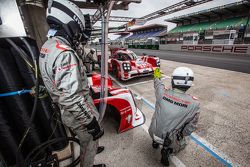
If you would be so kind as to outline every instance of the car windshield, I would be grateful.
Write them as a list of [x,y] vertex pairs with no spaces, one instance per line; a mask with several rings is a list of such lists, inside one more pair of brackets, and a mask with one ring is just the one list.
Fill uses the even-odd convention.
[[136,59],[136,64],[143,64],[143,61],[140,59]]
[[133,60],[136,60],[138,58],[136,54],[132,51],[128,51],[128,53]]

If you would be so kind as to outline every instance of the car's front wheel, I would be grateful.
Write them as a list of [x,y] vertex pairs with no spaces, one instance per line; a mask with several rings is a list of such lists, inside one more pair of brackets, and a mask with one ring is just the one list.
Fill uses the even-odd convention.
[[115,65],[113,65],[112,68],[112,74],[119,80],[120,80],[118,67]]
[[114,63],[112,66],[112,74],[115,75],[116,75],[117,71],[117,67]]

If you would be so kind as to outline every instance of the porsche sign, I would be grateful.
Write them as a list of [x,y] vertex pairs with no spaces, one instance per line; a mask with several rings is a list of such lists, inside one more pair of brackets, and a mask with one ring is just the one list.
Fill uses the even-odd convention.
[[181,51],[201,52],[221,53],[228,53],[243,54],[247,54],[249,49],[249,47],[247,44],[246,46],[242,45],[181,45]]

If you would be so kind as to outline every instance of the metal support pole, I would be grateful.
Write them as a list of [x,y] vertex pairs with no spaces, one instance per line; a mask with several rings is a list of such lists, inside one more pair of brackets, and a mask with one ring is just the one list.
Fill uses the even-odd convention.
[[245,43],[245,38],[246,32],[249,22],[250,17],[250,13],[249,11],[247,21],[245,26],[244,29],[242,40],[243,44]]
[[100,100],[100,105],[99,112],[100,110],[99,122],[101,122],[104,116],[107,104],[108,83],[108,33],[109,19],[113,5],[114,5],[114,1],[111,1],[109,5],[109,7],[106,16],[104,10],[103,5],[101,5],[100,10],[102,17],[102,31],[101,50],[101,84]]

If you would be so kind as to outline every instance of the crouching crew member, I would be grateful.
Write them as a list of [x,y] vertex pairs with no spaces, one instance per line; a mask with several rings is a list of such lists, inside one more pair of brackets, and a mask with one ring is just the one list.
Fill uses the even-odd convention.
[[186,93],[186,92],[192,85],[194,79],[194,75],[192,70],[186,67],[178,67],[173,71],[172,76],[172,89],[166,89],[161,79],[161,73],[158,67],[154,72],[154,83],[155,93],[156,99],[155,110],[149,130],[149,134],[153,140],[152,146],[157,149],[162,144],[161,156],[161,163],[164,165],[169,166],[169,155],[177,153],[184,148],[186,144],[185,137],[190,135],[196,128],[199,116],[199,103],[197,98]]

